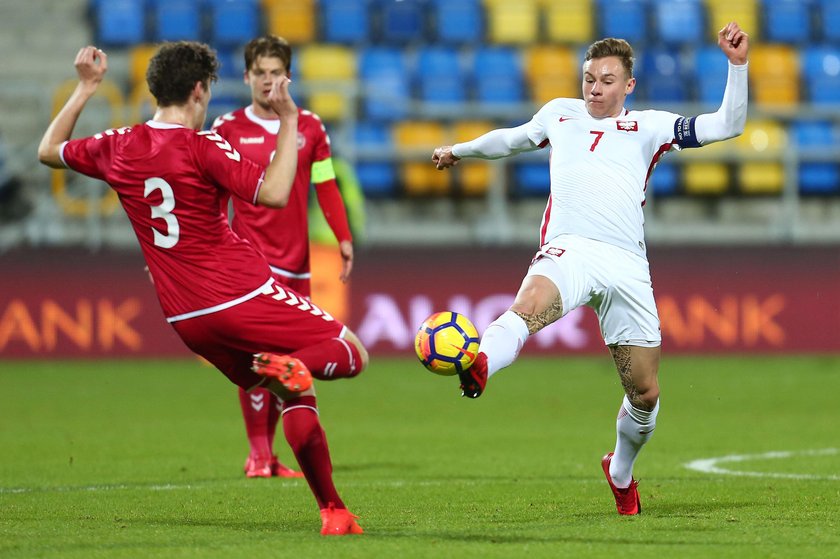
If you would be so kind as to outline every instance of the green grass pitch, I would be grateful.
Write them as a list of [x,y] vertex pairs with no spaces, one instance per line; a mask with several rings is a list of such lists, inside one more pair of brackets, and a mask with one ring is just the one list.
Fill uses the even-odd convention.
[[[303,480],[245,480],[241,470],[247,447],[234,388],[220,374],[196,361],[0,362],[0,558],[132,558],[381,557],[385,558],[636,557],[840,557],[840,357],[664,357],[661,376],[662,404],[657,431],[635,465],[644,511],[640,517],[619,517],[600,469],[599,458],[614,445],[614,420],[622,394],[607,354],[590,358],[522,359],[492,379],[485,396],[473,402],[458,397],[457,380],[430,375],[413,359],[377,359],[360,378],[318,384],[321,417],[331,445],[336,485],[366,531],[361,537],[323,538],[314,500]],[[685,467],[691,461],[730,457],[705,463],[722,470],[706,472]],[[283,438],[277,437],[281,460],[295,464]]]

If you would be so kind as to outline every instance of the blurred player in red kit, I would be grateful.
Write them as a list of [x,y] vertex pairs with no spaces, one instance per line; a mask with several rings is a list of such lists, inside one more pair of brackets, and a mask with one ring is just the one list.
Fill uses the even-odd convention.
[[234,234],[220,205],[230,194],[257,206],[284,207],[288,202],[297,165],[296,134],[298,110],[288,91],[289,79],[277,80],[267,98],[283,125],[274,144],[279,155],[266,168],[249,161],[220,136],[211,132],[197,132],[203,125],[211,95],[210,83],[217,78],[218,62],[214,52],[201,42],[163,43],[148,65],[146,80],[158,106],[153,119],[139,125],[108,130],[87,138],[70,139],[79,116],[107,72],[107,55],[92,45],[81,49],[74,60],[80,83],[46,130],[37,151],[41,162],[53,168],[68,168],[108,183],[116,192],[137,236],[166,319],[191,350],[208,360],[236,384],[246,390],[264,386],[283,401],[283,431],[321,510],[322,535],[338,535],[363,533],[333,485],[331,461],[326,437],[321,427],[310,370],[320,374],[325,368],[357,372],[367,364],[367,351],[349,329],[291,289],[276,283],[264,257],[254,245]]
[[[241,237],[250,241],[266,256],[275,280],[310,299],[310,260],[308,230],[308,208],[310,184],[314,185],[319,204],[338,242],[343,264],[340,280],[347,281],[353,265],[353,244],[344,204],[337,185],[331,157],[330,141],[320,117],[309,111],[298,108],[297,137],[297,169],[287,205],[281,209],[258,206],[236,197],[232,198],[233,214],[231,228]],[[244,81],[251,89],[252,104],[217,118],[211,129],[226,140],[244,157],[266,167],[275,155],[276,136],[283,124],[272,108],[268,98],[274,84],[280,80],[291,77],[292,52],[288,42],[277,36],[270,35],[253,39],[244,49],[245,66]],[[280,463],[273,449],[273,441],[279,417],[279,401],[267,389],[257,388],[247,393],[241,386],[238,392],[250,448],[244,469],[247,477],[298,477],[302,475]],[[312,371],[316,378],[327,380],[357,375],[358,370],[344,371],[328,367],[323,373]]]

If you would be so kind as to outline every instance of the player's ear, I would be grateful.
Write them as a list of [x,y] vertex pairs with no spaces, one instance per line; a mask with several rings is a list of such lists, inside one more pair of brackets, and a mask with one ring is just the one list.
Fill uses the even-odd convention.
[[243,72],[243,80],[244,84],[249,85],[249,79],[248,75],[249,73],[248,69],[245,69]]
[[637,78],[633,77],[628,80],[626,87],[626,95],[630,94],[634,91],[636,83],[636,79]]

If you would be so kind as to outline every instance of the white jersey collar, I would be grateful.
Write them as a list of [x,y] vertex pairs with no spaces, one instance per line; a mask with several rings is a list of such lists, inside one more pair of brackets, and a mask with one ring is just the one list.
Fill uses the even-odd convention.
[[253,105],[249,105],[244,110],[246,117],[263,128],[268,132],[275,135],[279,133],[280,125],[280,119],[265,119],[256,115],[253,109]]

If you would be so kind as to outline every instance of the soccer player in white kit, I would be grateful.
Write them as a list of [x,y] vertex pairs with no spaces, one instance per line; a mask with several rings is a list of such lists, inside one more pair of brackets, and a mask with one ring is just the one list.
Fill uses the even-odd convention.
[[583,68],[582,99],[557,98],[544,105],[529,122],[515,128],[497,129],[468,142],[435,148],[432,160],[438,169],[447,169],[466,157],[494,159],[551,146],[550,171],[551,190],[540,228],[540,247],[510,309],[487,327],[474,364],[460,375],[462,395],[475,399],[483,393],[488,378],[514,361],[528,337],[583,304],[595,310],[604,340],[614,359],[625,393],[617,418],[616,449],[602,458],[602,467],[615,499],[619,515],[637,515],[641,510],[637,484],[632,475],[633,463],[655,428],[659,404],[658,370],[661,340],[658,315],[653,294],[643,232],[646,181],[661,156],[671,150],[696,147],[742,134],[747,113],[747,71],[748,35],[733,21],[718,32],[718,45],[728,59],[728,76],[721,106],[716,112],[689,118],[658,110],[630,111],[624,108],[625,97],[634,91],[633,48],[623,39],[608,38],[593,43],[586,52]]

